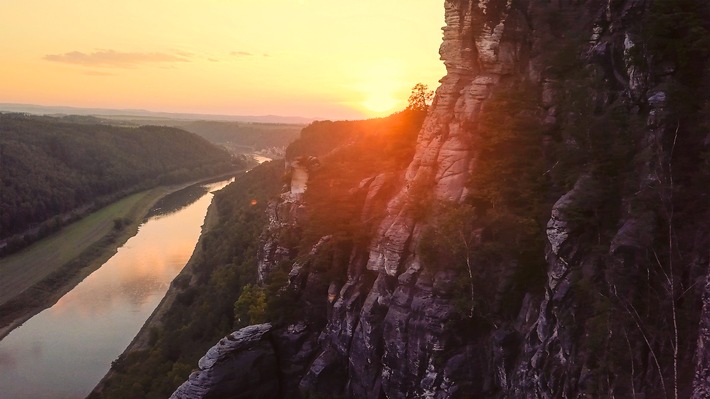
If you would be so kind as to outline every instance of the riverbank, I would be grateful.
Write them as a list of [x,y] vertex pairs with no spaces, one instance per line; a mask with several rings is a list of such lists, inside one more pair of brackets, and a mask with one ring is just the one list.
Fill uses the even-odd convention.
[[[150,330],[161,326],[163,317],[177,297],[179,291],[169,289],[164,297],[129,345],[123,353],[126,354],[135,351],[146,349],[150,346],[151,335]],[[216,226],[219,221],[219,212],[215,204],[211,203],[208,209],[199,239],[191,256],[185,266],[173,281],[189,281],[188,285],[192,285],[194,276],[194,267],[203,257],[203,242],[207,232]]]
[[204,353],[234,328],[234,303],[239,297],[243,286],[256,282],[257,266],[256,261],[260,243],[259,238],[268,220],[266,212],[269,202],[282,190],[283,162],[272,161],[256,167],[216,194],[213,199],[213,205],[204,221],[201,237],[184,270],[175,277],[161,303],[157,303],[151,316],[145,316],[143,328],[136,329],[132,342],[126,344],[124,352],[113,361],[109,371],[88,398],[115,399],[147,397],[169,397],[188,376]]
[[[173,281],[170,287],[161,301],[133,339],[119,357],[125,357],[130,353],[148,349],[151,345],[155,331],[163,325],[163,321],[167,313],[173,305],[181,291],[172,288],[176,281],[188,281],[189,286],[194,283],[194,268],[199,263],[203,256],[202,243],[207,233],[219,223],[219,212],[214,202],[212,202],[208,209],[199,239],[191,256],[185,266]],[[105,382],[115,374],[112,368],[99,382],[92,392],[98,395],[102,392]]]
[[[195,184],[199,184],[238,175],[241,171],[240,170],[178,185],[158,187],[129,196],[97,211],[67,227],[56,234],[41,240],[29,247],[0,261],[0,271],[3,277],[0,289],[0,339],[41,311],[51,306],[115,254],[119,247],[136,234],[146,215],[161,198]],[[125,223],[118,229],[114,227],[114,219],[122,219]]]

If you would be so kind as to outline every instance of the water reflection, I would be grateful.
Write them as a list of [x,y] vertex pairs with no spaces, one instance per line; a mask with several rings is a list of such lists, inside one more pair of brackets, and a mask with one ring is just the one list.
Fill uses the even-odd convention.
[[209,189],[207,185],[194,185],[170,194],[159,200],[149,212],[147,216],[148,218],[168,215],[177,212],[193,203],[207,193]]
[[[160,301],[172,280],[187,262],[197,241],[208,205],[212,196],[206,192],[223,187],[228,182],[221,182],[200,188],[202,195],[187,206],[183,200],[182,208],[169,214],[151,218],[141,226],[137,235],[132,238],[105,264],[57,302],[54,306],[42,312],[11,333],[0,342],[0,397],[4,399],[27,398],[84,398],[108,370],[111,362],[122,352]],[[187,198],[192,194],[186,194],[181,198]]]

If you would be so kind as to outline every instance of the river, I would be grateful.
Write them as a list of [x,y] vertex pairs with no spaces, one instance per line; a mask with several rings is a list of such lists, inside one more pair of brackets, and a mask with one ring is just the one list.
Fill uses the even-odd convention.
[[190,188],[174,194],[159,203],[161,210],[154,213],[141,225],[137,234],[120,247],[115,255],[51,307],[41,312],[13,331],[0,342],[0,399],[64,399],[85,398],[109,369],[112,361],[121,354],[162,299],[174,277],[182,270],[195,248],[207,210],[213,196],[211,192],[227,185],[229,181],[206,184],[203,189]]

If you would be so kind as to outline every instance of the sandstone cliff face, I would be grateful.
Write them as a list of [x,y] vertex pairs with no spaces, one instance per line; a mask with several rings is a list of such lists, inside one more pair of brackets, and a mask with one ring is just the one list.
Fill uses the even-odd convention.
[[275,269],[279,263],[291,260],[294,255],[294,251],[283,238],[286,234],[299,235],[299,221],[304,218],[305,208],[302,199],[303,193],[305,192],[309,175],[309,170],[317,166],[318,162],[317,158],[313,157],[309,159],[302,159],[294,160],[285,165],[286,171],[286,176],[290,176],[284,187],[284,191],[280,196],[279,200],[269,202],[267,213],[269,219],[268,226],[260,237],[261,245],[258,255],[258,282],[263,283],[267,275]]
[[[321,301],[326,313],[303,321],[293,339],[294,326],[275,328],[272,334],[289,345],[272,345],[276,366],[269,371],[281,397],[409,398],[504,397],[509,398],[638,397],[708,397],[709,291],[705,283],[708,270],[708,230],[686,216],[673,217],[673,154],[681,121],[670,108],[666,88],[674,77],[643,54],[638,21],[650,9],[644,0],[608,0],[549,2],[498,0],[447,0],[443,43],[440,52],[447,69],[419,136],[413,161],[400,176],[376,175],[353,188],[362,197],[363,221],[376,203],[386,202],[386,212],[367,248],[356,247],[351,254],[346,280],[341,286],[310,270],[303,258],[293,264],[289,280],[311,304]],[[489,98],[514,82],[526,81],[539,88],[539,117],[552,138],[570,115],[560,115],[563,77],[550,65],[548,49],[574,33],[583,35],[574,52],[585,59],[597,85],[593,95],[598,112],[620,105],[643,121],[633,139],[633,174],[624,178],[615,213],[596,216],[608,219],[593,238],[579,215],[594,214],[607,200],[594,193],[606,182],[595,167],[583,164],[569,188],[555,187],[550,203],[545,240],[546,279],[541,287],[529,287],[516,305],[517,313],[511,317],[468,320],[465,330],[453,321],[464,319],[454,297],[455,271],[446,267],[425,267],[418,250],[426,225],[411,212],[415,187],[424,183],[437,199],[462,204],[469,193],[469,177],[476,172],[478,154],[472,135]],[[293,254],[278,244],[278,231],[299,225],[293,207],[303,206],[287,195],[270,209],[272,217],[260,261],[260,273],[268,273],[269,265],[293,259]],[[579,140],[561,133],[562,148],[579,148]],[[505,285],[490,279],[500,297],[510,295]],[[659,254],[666,240],[672,242],[668,259]],[[325,236],[310,252],[313,257],[329,238]],[[174,397],[211,397],[190,394],[183,388]],[[233,357],[245,357],[243,346],[237,344]],[[688,210],[706,216],[705,204]]]

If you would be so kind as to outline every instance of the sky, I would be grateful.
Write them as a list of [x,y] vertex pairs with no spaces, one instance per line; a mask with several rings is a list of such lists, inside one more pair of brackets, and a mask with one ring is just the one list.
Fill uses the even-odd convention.
[[233,115],[267,115],[298,116],[323,119],[353,119],[386,115],[404,108],[412,87],[420,81],[434,90],[445,71],[438,54],[444,17],[443,0],[33,0],[0,0],[0,103],[15,103],[99,108],[142,109],[153,111]]

